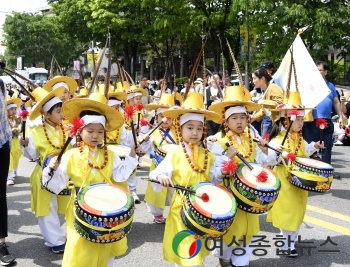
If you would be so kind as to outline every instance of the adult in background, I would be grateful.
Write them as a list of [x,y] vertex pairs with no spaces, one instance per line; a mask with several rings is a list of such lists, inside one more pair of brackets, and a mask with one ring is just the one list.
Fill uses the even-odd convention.
[[[212,77],[211,76],[208,80],[208,87],[205,88],[204,99],[204,103],[207,110],[210,107],[213,102],[219,100],[220,97],[219,90],[215,81],[215,80],[216,79],[219,84],[220,84],[221,80],[221,75],[219,74],[214,74],[214,75],[215,79]],[[215,135],[219,130],[220,128],[220,124],[218,124],[212,121],[207,121],[207,136]]]
[[[316,121],[319,117],[325,119],[328,123],[328,127],[323,130],[323,137],[325,149],[322,150],[322,161],[331,164],[331,158],[333,143],[333,138],[334,126],[331,117],[332,108],[333,106],[336,112],[339,117],[339,127],[342,127],[343,123],[343,115],[341,110],[341,106],[334,84],[326,80],[329,69],[328,63],[322,61],[318,61],[316,65],[320,73],[324,79],[330,91],[329,95],[321,102],[318,104],[312,114],[315,121],[305,123],[306,130],[305,128],[304,131],[309,133],[309,135],[305,136],[305,140],[309,143],[312,141],[317,141],[320,137],[320,129],[316,125]],[[339,174],[334,174],[334,178],[340,178]]]
[[[9,265],[15,262],[16,258],[11,255],[8,250],[4,239],[8,236],[8,217],[7,198],[6,194],[7,184],[7,179],[9,167],[10,159],[10,141],[12,137],[11,127],[10,126],[7,113],[6,91],[5,88],[4,83],[0,78],[0,157],[1,161],[0,168],[0,261],[1,265]],[[3,68],[5,67],[4,63],[0,62],[0,67]]]
[[[261,100],[270,100],[275,101],[277,105],[282,104],[283,98],[284,93],[281,87],[274,83],[271,83],[272,78],[269,74],[265,68],[261,67],[253,71],[252,75],[254,86],[254,88],[261,88],[262,92]],[[260,135],[265,138],[267,134],[270,134],[272,127],[272,123],[278,119],[278,114],[271,113],[268,109],[263,108],[257,112],[252,116],[251,123],[255,121],[261,122],[261,130]]]

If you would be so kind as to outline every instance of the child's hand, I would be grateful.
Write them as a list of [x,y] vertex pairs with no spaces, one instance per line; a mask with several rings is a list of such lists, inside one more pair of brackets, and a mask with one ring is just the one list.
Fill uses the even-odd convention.
[[52,169],[56,171],[60,164],[60,161],[59,163],[57,159],[58,157],[56,156],[52,158],[51,159],[49,163],[49,167]]
[[263,153],[267,154],[268,152],[268,147],[266,146],[268,143],[268,141],[261,138],[257,144],[262,151]]
[[323,149],[324,147],[324,142],[323,141],[321,142],[319,141],[315,143],[314,146],[316,149]]
[[217,136],[216,138],[213,134],[212,136],[210,136],[206,139],[211,142],[216,142],[217,140]]
[[238,150],[233,146],[231,146],[227,149],[226,154],[226,156],[231,159],[237,154],[238,154]]
[[21,137],[20,141],[20,145],[24,146],[25,148],[27,146],[29,142],[28,138],[25,138],[24,141]]
[[145,142],[149,141],[150,137],[148,134],[145,134],[143,137],[143,138],[145,141]]
[[159,174],[157,178],[161,185],[165,187],[173,186],[171,187],[175,186],[174,185],[170,177],[166,176],[162,174]]

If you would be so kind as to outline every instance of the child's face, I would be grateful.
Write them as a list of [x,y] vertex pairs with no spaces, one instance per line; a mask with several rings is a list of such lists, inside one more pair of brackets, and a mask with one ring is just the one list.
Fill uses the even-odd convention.
[[63,110],[62,112],[62,107],[55,107],[51,113],[45,112],[43,113],[45,117],[46,118],[52,122],[56,124],[60,124],[61,122],[64,117]]
[[129,99],[128,102],[129,105],[133,105],[136,104],[134,101],[135,98],[131,98],[133,99]]
[[[164,129],[166,129],[170,128],[172,123],[172,119],[171,118],[167,118],[167,122],[166,123],[162,123],[160,127]],[[164,117],[165,116],[161,113],[157,115],[157,124],[161,123],[161,122]]]
[[70,96],[70,93],[68,89],[65,89],[64,92],[60,98],[63,103],[68,100],[69,100]]
[[8,116],[15,116],[16,114],[16,109],[18,108],[15,107],[11,107],[13,108],[8,109]]
[[239,134],[242,133],[248,124],[248,116],[244,113],[234,113],[227,119],[227,123],[230,130],[235,133]]
[[137,96],[135,97],[134,98],[134,105],[141,104],[142,102],[141,103],[142,96]]
[[92,147],[96,147],[99,144],[101,144],[104,137],[104,128],[102,124],[98,123],[90,123],[82,129],[81,133],[81,137],[85,144],[86,144]]
[[203,128],[204,130],[203,124],[202,122],[193,120],[190,120],[181,126],[182,135],[183,139],[186,143],[196,143],[200,141],[203,135]]
[[301,131],[304,123],[304,117],[302,116],[297,116],[296,120],[293,123],[291,127],[291,131],[293,132],[297,132]]

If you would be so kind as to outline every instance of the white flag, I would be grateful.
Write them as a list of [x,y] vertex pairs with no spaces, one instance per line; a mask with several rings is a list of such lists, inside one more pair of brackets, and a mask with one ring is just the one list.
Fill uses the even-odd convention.
[[[302,40],[299,34],[297,35],[292,46],[297,79],[298,91],[300,92],[302,104],[307,107],[315,107],[324,99],[329,95],[330,91],[325,81],[321,75],[314,61],[311,57]],[[286,92],[291,59],[290,49],[288,50],[280,66],[277,71],[273,76],[275,83],[281,87]],[[294,75],[294,71],[293,69],[291,80],[290,91],[296,91]]]

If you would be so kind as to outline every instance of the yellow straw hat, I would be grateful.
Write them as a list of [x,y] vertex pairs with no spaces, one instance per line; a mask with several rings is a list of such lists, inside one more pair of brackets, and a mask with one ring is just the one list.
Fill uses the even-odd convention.
[[74,97],[76,98],[82,98],[87,97],[88,93],[88,89],[85,87],[81,88],[80,87],[79,94]]
[[147,109],[151,110],[155,110],[159,108],[170,108],[174,106],[175,104],[174,98],[175,98],[173,94],[169,94],[163,93],[158,103],[153,103],[146,105]]
[[31,99],[29,99],[29,100],[25,102],[25,107],[27,108],[31,108],[33,104],[33,100]]
[[130,87],[131,93],[135,93],[140,92],[142,95],[143,96],[147,94],[147,91],[145,89],[136,87],[136,85],[133,85]]
[[116,88],[117,86],[116,91],[121,92],[125,92],[129,90],[130,89],[130,85],[127,81],[123,81],[123,83],[121,82],[117,82],[116,86]]
[[289,97],[287,92],[284,93],[284,99],[283,104],[278,105],[276,108],[271,110],[272,111],[276,111],[295,110],[311,110],[315,108],[313,108],[305,107],[302,103],[301,99],[300,92],[296,91],[289,91]]
[[73,95],[75,92],[78,86],[77,82],[72,78],[71,77],[63,76],[55,76],[54,78],[48,81],[47,82],[43,87],[46,90],[50,92],[50,91],[54,90],[59,87],[63,86],[64,88],[68,89],[71,95]]
[[111,87],[109,87],[108,98],[108,99],[111,98],[115,98],[119,100],[125,100],[126,102],[127,98],[127,93],[122,89],[123,88],[119,86],[118,88],[118,85],[114,92],[113,90],[112,92]]
[[62,95],[65,89],[64,87],[60,87],[54,90],[50,91],[48,91],[41,87],[36,87],[32,92],[32,94],[35,99],[37,103],[36,104],[33,108],[28,119],[33,120],[38,117],[41,113],[43,106],[51,99],[55,97],[60,98]]
[[20,107],[20,106],[22,102],[23,101],[19,98],[10,98],[8,95],[7,97],[7,105],[14,104],[18,107],[16,108]]
[[176,92],[175,95],[175,100],[179,102],[181,105],[183,102],[183,98],[181,94],[182,93]]
[[122,114],[114,108],[108,106],[108,102],[107,98],[99,93],[92,93],[86,98],[74,98],[68,101],[63,104],[63,111],[66,117],[70,122],[75,117],[79,116],[82,111],[93,111],[98,113],[106,117],[106,131],[112,131],[122,126],[124,122],[124,118]]
[[251,99],[249,92],[245,90],[240,86],[230,86],[225,89],[225,93],[224,100],[221,102],[214,102],[209,108],[209,110],[213,111],[219,114],[222,114],[222,112],[226,107],[235,106],[244,106],[248,112],[249,112],[260,109],[262,106],[249,100]]
[[174,107],[167,110],[163,112],[163,115],[167,117],[173,118],[177,118],[181,115],[188,113],[194,113],[203,114],[206,118],[206,120],[211,120],[218,123],[221,123],[221,117],[216,113],[215,112],[206,110],[204,104],[203,99],[203,95],[199,93],[195,92],[190,92],[192,93],[189,93],[186,99],[183,103],[181,107]]

